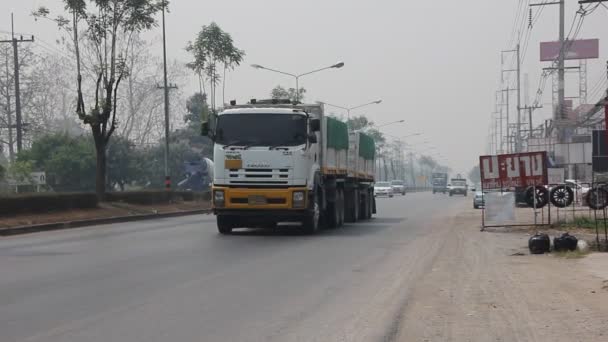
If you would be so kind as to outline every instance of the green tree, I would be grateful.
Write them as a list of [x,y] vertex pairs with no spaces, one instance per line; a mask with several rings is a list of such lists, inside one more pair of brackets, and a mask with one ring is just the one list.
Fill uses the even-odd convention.
[[28,183],[31,182],[30,175],[33,170],[33,164],[31,161],[23,160],[18,160],[10,164],[8,172],[11,178],[19,182],[24,182]]
[[364,115],[360,115],[358,116],[354,116],[347,120],[347,124],[350,130],[355,131],[361,131],[372,137],[376,143],[377,146],[381,148],[386,144],[386,138],[383,133],[374,127],[374,122],[370,120]]
[[[165,0],[64,0],[65,10],[69,13],[70,19],[60,15],[51,19],[69,34],[73,45],[77,76],[76,83],[77,100],[76,113],[81,120],[90,127],[94,141],[96,158],[95,187],[98,198],[103,199],[106,188],[107,145],[117,126],[117,112],[118,90],[122,80],[128,73],[128,42],[133,34],[148,30],[157,25],[155,15],[169,3]],[[94,57],[89,61],[91,70],[96,74],[94,87],[84,87],[84,89],[94,89],[87,100],[90,104],[85,106],[85,97],[83,89],[81,46],[92,50]],[[42,7],[33,14],[37,17],[50,18],[50,11],[46,8]]]
[[[140,172],[138,176],[138,183],[148,188],[160,189],[164,188],[164,165],[163,161],[164,155],[163,145],[160,145],[147,149],[141,153],[141,163]],[[171,153],[169,163],[170,174],[173,175],[174,187],[184,178],[184,163],[190,161],[196,161],[201,160],[203,156],[185,142],[171,142],[170,147]]]
[[188,63],[188,67],[195,71],[202,83],[203,75],[209,79],[211,96],[211,107],[215,110],[216,91],[216,87],[219,82],[220,78],[218,74],[218,65],[223,67],[224,74],[223,81],[223,91],[222,98],[225,103],[224,93],[225,91],[225,75],[227,69],[233,69],[241,63],[246,53],[236,47],[230,34],[224,31],[214,22],[207,25],[202,27],[195,40],[187,44],[186,50],[191,53],[193,57],[193,61]]
[[300,97],[296,96],[296,92],[295,88],[289,88],[287,89],[279,85],[273,88],[270,95],[272,99],[288,99],[292,102],[298,101],[303,102],[306,93],[306,89],[301,87],[299,90],[299,96]]
[[134,143],[123,137],[117,136],[112,140],[108,146],[108,182],[111,189],[118,187],[123,191],[125,190],[125,186],[137,180],[138,178],[138,173],[141,166],[141,158],[138,158]]
[[207,98],[206,94],[196,93],[187,100],[186,107],[187,113],[184,117],[184,121],[189,125],[191,125],[199,129],[202,122],[208,120],[209,116],[209,108],[207,102]]
[[[24,175],[34,171],[45,171],[47,176],[47,183],[56,190],[61,191],[90,191],[95,188],[95,171],[96,167],[95,150],[94,144],[90,136],[71,137],[64,133],[43,136],[34,142],[29,150],[22,151],[17,157],[17,164],[22,163],[23,170],[21,173]],[[28,167],[24,166],[29,163]]]

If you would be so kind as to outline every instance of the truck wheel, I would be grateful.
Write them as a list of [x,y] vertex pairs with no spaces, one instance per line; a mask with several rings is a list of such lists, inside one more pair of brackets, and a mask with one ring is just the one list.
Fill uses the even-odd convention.
[[311,205],[310,211],[307,216],[302,222],[302,226],[304,233],[309,234],[314,234],[318,231],[320,227],[321,213],[321,206],[319,196],[315,194],[313,202]]
[[359,212],[359,217],[358,215],[359,220],[365,220],[366,218],[366,212],[368,205],[368,201],[369,201],[367,192],[366,194],[365,192],[361,198],[359,198],[360,207]]
[[334,226],[337,228],[342,226],[344,222],[345,208],[344,198],[344,194],[342,189],[336,189],[336,200],[335,204],[337,211],[336,225]]
[[377,213],[377,209],[376,202],[375,198],[372,197],[370,200],[372,201],[372,207],[371,205],[372,209],[371,214],[375,214]]
[[350,191],[344,191],[344,204],[345,212],[344,214],[345,218],[345,222],[349,222],[351,223],[356,221],[357,215],[356,211],[358,206],[357,191],[355,188]]
[[453,194],[451,191],[449,194],[450,197],[454,195]]
[[217,222],[218,232],[225,235],[231,233],[233,228],[233,221],[231,217],[222,215],[218,215],[217,218]]
[[373,201],[371,197],[371,192],[368,197],[366,213],[366,219],[368,219],[368,220],[372,218],[373,206]]
[[360,195],[358,190],[355,190],[354,193],[353,205],[353,209],[351,217],[351,222],[355,222],[359,219],[360,211]]
[[327,210],[327,224],[328,228],[335,228],[339,227],[340,223],[340,205],[339,190],[335,188],[335,198],[333,203],[328,203]]

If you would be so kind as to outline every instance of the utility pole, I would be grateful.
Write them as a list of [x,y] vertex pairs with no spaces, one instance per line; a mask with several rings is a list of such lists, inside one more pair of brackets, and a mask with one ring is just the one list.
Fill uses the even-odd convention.
[[510,90],[508,86],[506,89],[507,96],[506,97],[506,141],[507,145],[506,148],[508,153],[511,153],[510,141],[509,134],[509,127],[510,119],[509,121],[510,116],[509,109],[509,92]]
[[520,44],[518,43],[516,48],[517,62],[517,131],[516,129],[517,135],[515,143],[515,152],[521,152],[521,96],[520,69],[521,69],[520,52]]
[[6,104],[7,122],[9,150],[9,158],[12,163],[14,160],[14,150],[13,131],[11,109],[10,85],[9,68],[9,58],[7,53],[6,62],[6,80],[7,78],[6,87]]
[[165,14],[167,2],[163,1],[162,17],[163,47],[163,57],[164,79],[164,103],[165,125],[165,151],[164,160],[165,182],[165,189],[170,192],[171,188],[171,178],[169,168],[169,158],[170,154],[169,147],[169,123],[170,125],[169,114],[170,105],[169,102],[169,88],[167,72],[167,64],[166,41],[166,35]]
[[416,180],[415,176],[414,167],[413,153],[411,151],[409,154],[410,172],[410,176],[412,180],[414,188],[416,188]]
[[[564,47],[565,21],[565,0],[559,0],[559,37],[560,47],[558,59],[558,119],[564,119],[564,108],[565,88],[564,81],[565,76],[564,63],[564,57],[565,51]],[[563,139],[563,134],[560,134],[562,137]]]
[[[512,153],[512,150],[510,134],[509,129],[510,131],[510,107],[509,92],[518,90],[511,88],[507,87],[507,88],[502,90],[502,92],[506,92],[506,98],[505,102],[506,110],[506,147],[507,153]],[[501,122],[501,137],[503,136],[502,127],[502,119]]]
[[[554,115],[554,122],[564,119],[565,81],[565,73],[564,62],[566,50],[565,47],[565,0],[559,0],[559,1],[530,4],[532,6],[559,5],[559,38],[560,48],[557,62],[558,76],[557,103],[557,109]],[[595,2],[602,2],[606,0],[587,0],[583,1],[579,1],[579,4]],[[558,131],[558,137],[563,138],[563,134]]]
[[[528,142],[532,137],[533,131],[532,112],[535,109],[539,109],[543,107],[541,106],[527,106],[527,105],[521,108],[522,109],[528,110],[528,120],[529,127]],[[529,142],[528,145],[529,147]]]
[[22,115],[21,111],[20,92],[19,64],[18,47],[18,43],[33,42],[35,38],[32,36],[28,39],[24,39],[22,35],[19,40],[15,37],[14,28],[14,22],[13,15],[11,12],[11,24],[12,40],[0,40],[0,43],[12,43],[13,47],[14,57],[14,71],[15,93],[16,126],[17,150],[19,153],[22,149],[23,141],[22,137],[23,131]]
[[[509,130],[510,119],[509,112],[509,91],[517,91],[517,97],[518,119],[517,117],[518,126],[519,128],[520,113],[519,108],[521,104],[520,101],[521,97],[520,70],[520,44],[518,43],[515,49],[509,50],[505,50],[501,51],[501,84],[504,84],[504,72],[516,72],[517,89],[509,89],[507,85],[507,123],[506,127],[507,131],[507,145],[509,153],[511,152],[511,142]],[[515,69],[502,69],[504,66],[504,53],[516,53],[516,64],[517,64]],[[517,138],[513,140],[515,140],[515,149],[518,149],[519,134],[520,132],[518,127],[517,132]]]

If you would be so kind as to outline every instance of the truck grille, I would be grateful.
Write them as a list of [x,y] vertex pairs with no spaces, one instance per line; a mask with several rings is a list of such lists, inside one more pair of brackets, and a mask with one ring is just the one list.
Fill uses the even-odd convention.
[[288,180],[290,176],[290,169],[244,169],[229,169],[229,183],[234,184],[288,184]]

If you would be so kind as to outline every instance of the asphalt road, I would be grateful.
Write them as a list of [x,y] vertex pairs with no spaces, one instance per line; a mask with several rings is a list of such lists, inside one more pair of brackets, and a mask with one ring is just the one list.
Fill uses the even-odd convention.
[[214,217],[205,215],[138,222],[34,234],[0,239],[0,341],[60,341],[64,342],[155,341],[390,341],[398,338],[412,289],[431,266],[440,250],[452,216],[471,206],[472,198],[452,197],[421,193],[378,200],[379,212],[375,219],[310,236],[293,235],[288,228],[278,232],[246,231],[227,236],[217,235]]

